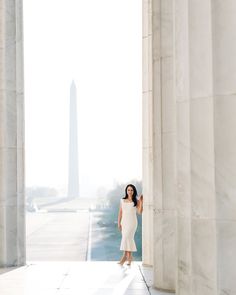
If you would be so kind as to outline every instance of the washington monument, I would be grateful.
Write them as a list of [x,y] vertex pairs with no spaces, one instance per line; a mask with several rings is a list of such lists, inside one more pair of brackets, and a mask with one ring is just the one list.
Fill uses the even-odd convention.
[[78,137],[77,116],[77,99],[76,86],[74,82],[75,81],[72,81],[70,89],[70,111],[69,116],[70,120],[69,131],[69,163],[68,184],[68,198],[75,198],[79,197],[79,182],[78,161]]

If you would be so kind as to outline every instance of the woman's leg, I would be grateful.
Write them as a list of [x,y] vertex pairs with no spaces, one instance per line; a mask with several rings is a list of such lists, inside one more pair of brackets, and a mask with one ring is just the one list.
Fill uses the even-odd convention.
[[128,265],[131,265],[132,257],[132,253],[130,250],[127,255]]
[[127,258],[127,251],[124,251],[123,255],[119,262],[118,263],[122,265],[123,265]]

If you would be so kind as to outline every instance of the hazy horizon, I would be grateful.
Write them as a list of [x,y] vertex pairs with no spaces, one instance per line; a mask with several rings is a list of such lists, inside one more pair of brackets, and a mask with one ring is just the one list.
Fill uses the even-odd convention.
[[142,104],[142,5],[141,0],[103,0],[99,1],[55,0],[29,1],[25,0],[24,5],[25,98],[25,124],[26,187],[52,187],[62,191],[67,191],[68,171],[69,118],[70,85],[72,80],[76,82],[77,90],[79,157],[79,181],[81,196],[88,197],[104,189],[108,190],[118,183],[125,183],[134,179],[141,180],[142,174],[142,124],[141,120]]

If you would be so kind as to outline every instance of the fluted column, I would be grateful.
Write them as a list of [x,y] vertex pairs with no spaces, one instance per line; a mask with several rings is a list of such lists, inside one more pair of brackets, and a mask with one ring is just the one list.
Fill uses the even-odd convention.
[[215,181],[216,203],[215,209],[216,213],[216,238],[217,260],[217,266],[216,270],[217,274],[217,294],[227,294],[231,295],[236,294],[236,211],[236,115],[236,60],[235,56],[236,48],[236,2],[232,0],[221,1],[217,0],[212,2],[213,69],[213,92],[214,114],[214,120],[215,166]]
[[[236,118],[235,114],[236,104],[236,61],[235,57],[236,47],[236,4],[234,0],[217,1],[205,0],[152,0],[151,10],[152,20],[152,50],[148,51],[152,59],[148,79],[152,80],[152,97],[148,111],[151,115],[151,120],[144,131],[149,134],[147,144],[150,142],[152,159],[150,172],[151,184],[144,178],[145,185],[149,185],[153,198],[153,238],[150,242],[154,248],[154,286],[163,289],[175,289],[174,279],[176,266],[176,295],[206,295],[227,294],[232,295],[236,293],[236,251],[236,204],[235,200],[236,184]],[[175,253],[175,233],[174,226],[176,203],[177,205],[177,250]],[[175,114],[177,125],[175,129]],[[176,252],[176,265],[174,258]]]
[[176,102],[177,126],[176,145],[177,189],[177,209],[178,213],[177,224],[177,276],[176,280],[177,284],[176,289],[177,294],[187,295],[191,294],[191,277],[192,273],[191,254],[191,177],[190,173],[191,169],[190,146],[190,113],[189,84],[189,42],[188,9],[188,0],[177,0],[175,6],[174,15],[175,13],[175,68],[176,84],[175,88]]
[[154,274],[154,287],[167,290],[174,290],[175,286],[175,276],[176,252],[175,236],[176,230],[175,175],[175,131],[176,126],[175,113],[174,81],[173,46],[173,0],[144,0],[143,5],[144,9],[143,26],[144,30],[143,39],[143,74],[144,78],[143,89],[143,184],[145,196],[143,222],[144,226],[143,231],[143,259],[144,263],[150,262],[153,250]]
[[154,151],[153,140],[153,130],[154,126],[153,119],[153,101],[152,78],[152,73],[153,69],[152,62],[152,0],[143,0],[143,71],[143,126],[142,130],[143,138],[143,183],[144,207],[142,221],[143,226],[142,235],[142,251],[143,263],[146,265],[153,265],[153,178],[154,164],[153,155]]
[[152,3],[153,46],[152,44],[153,54],[153,114],[154,130],[153,134],[154,156],[154,287],[161,289],[175,291],[176,266],[176,196],[175,192],[176,182],[175,146],[176,138],[176,117],[174,89],[174,26],[173,22],[174,0],[154,0]]
[[177,153],[178,197],[178,260],[177,294],[208,295],[217,295],[217,283],[216,234],[215,211],[216,207],[215,196],[215,161],[214,128],[213,78],[214,68],[212,62],[212,9],[210,0],[190,0],[186,1],[178,0],[175,7],[176,32],[175,36],[176,50],[176,89],[177,111]]
[[0,266],[24,265],[25,261],[25,222],[24,191],[24,108],[23,85],[23,41],[22,10],[22,0],[0,0],[0,76]]

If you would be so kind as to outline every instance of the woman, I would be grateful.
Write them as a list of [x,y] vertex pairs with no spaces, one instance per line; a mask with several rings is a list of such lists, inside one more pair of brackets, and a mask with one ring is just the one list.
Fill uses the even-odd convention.
[[142,194],[138,200],[137,197],[137,191],[135,186],[131,184],[128,184],[125,189],[125,197],[121,199],[120,203],[120,207],[118,217],[118,227],[122,234],[122,238],[121,243],[120,250],[124,251],[123,256],[119,262],[122,266],[127,259],[129,265],[131,265],[132,257],[132,252],[137,251],[134,239],[134,237],[137,227],[137,213],[142,214],[143,208],[143,198]]

